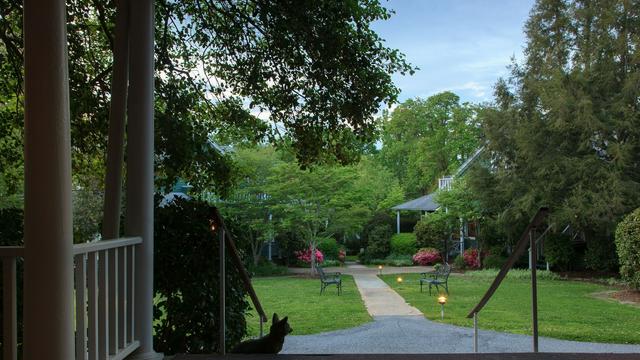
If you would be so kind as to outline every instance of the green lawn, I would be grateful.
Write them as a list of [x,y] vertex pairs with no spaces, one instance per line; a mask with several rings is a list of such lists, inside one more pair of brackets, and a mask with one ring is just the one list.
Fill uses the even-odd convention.
[[[319,295],[320,285],[319,279],[304,278],[291,276],[283,277],[253,278],[252,282],[263,307],[270,320],[272,313],[277,313],[280,317],[289,316],[289,322],[294,331],[293,335],[311,334],[353,327],[371,321],[352,277],[347,275],[343,275],[343,293],[338,297],[335,286],[328,287],[323,295]],[[247,318],[248,328],[250,336],[256,336],[259,332],[259,321],[256,313],[253,311]],[[265,333],[267,333],[269,324],[265,324]]]
[[[599,342],[640,344],[640,308],[622,304],[608,300],[594,298],[591,294],[614,289],[606,286],[582,282],[557,280],[540,280],[538,284],[538,311],[540,335],[561,339]],[[530,281],[513,279],[508,277],[478,316],[480,328],[522,334],[531,334]],[[493,278],[468,275],[457,276],[452,275],[449,280],[450,295],[445,310],[445,323],[473,327],[472,319],[467,319],[466,315],[479,301],[491,282]],[[423,293],[419,291],[418,274],[403,274],[404,282],[398,286],[395,275],[383,275],[382,279],[401,295],[409,303],[422,311],[428,319],[440,322],[440,308],[435,295],[430,297],[427,292]]]

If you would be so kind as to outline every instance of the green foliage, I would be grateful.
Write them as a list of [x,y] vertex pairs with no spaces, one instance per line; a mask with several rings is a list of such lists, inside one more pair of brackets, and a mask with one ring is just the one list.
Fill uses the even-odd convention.
[[392,254],[403,255],[412,255],[417,251],[416,235],[413,233],[401,233],[399,234],[395,234],[391,237],[391,241],[390,245]]
[[453,264],[455,269],[460,270],[462,270],[466,268],[466,264],[464,260],[464,258],[461,254],[457,256],[456,257]]
[[379,224],[371,229],[369,233],[368,244],[365,250],[365,255],[364,255],[366,259],[376,259],[385,258],[390,252],[390,241],[392,234],[392,229],[389,225]]
[[[209,222],[211,217],[210,207],[206,203],[178,198],[171,205],[161,208],[156,208],[155,221],[155,245],[154,249],[155,273],[154,286],[158,299],[155,309],[154,337],[155,349],[166,354],[185,353],[209,353],[216,352],[218,348],[218,304],[218,274],[219,260],[217,235],[211,233]],[[227,334],[228,348],[239,342],[246,334],[245,314],[249,308],[239,274],[227,256],[227,276],[226,280]]]
[[252,266],[248,268],[248,272],[252,274],[252,276],[259,277],[280,276],[289,274],[289,269],[285,266],[281,266],[269,261],[261,261],[258,265]]
[[558,269],[562,271],[569,270],[575,256],[575,252],[570,237],[562,234],[549,234],[544,241],[544,254],[545,260]]
[[640,110],[637,99],[637,87],[640,68],[636,49],[639,45],[640,23],[629,21],[631,14],[638,12],[638,5],[630,2],[611,2],[538,0],[534,6],[525,27],[527,39],[524,62],[512,64],[510,77],[497,82],[495,89],[495,106],[485,109],[481,115],[483,131],[486,138],[485,159],[492,167],[473,173],[471,186],[487,216],[499,221],[508,238],[515,239],[538,208],[543,205],[551,207],[555,224],[570,224],[575,231],[584,234],[589,248],[585,260],[591,269],[615,269],[611,231],[622,216],[635,208],[640,201],[640,177],[637,169],[640,162],[640,125]]
[[419,222],[416,225],[414,229],[414,233],[416,237],[416,243],[418,247],[423,248],[430,247],[438,249],[442,253],[445,249],[445,240],[447,240],[450,234],[450,226],[448,222],[448,216],[444,212],[436,211],[436,212],[423,216]]
[[383,114],[381,139],[383,144],[380,154],[381,162],[393,172],[403,186],[407,196],[413,197],[422,195],[434,189],[440,176],[451,174],[475,151],[479,144],[480,130],[476,107],[467,103],[461,104],[458,96],[450,92],[443,92],[424,99],[411,99],[402,103],[392,112]]
[[318,242],[317,248],[322,252],[326,260],[337,260],[338,257],[339,247],[336,240],[332,238],[328,237],[322,237]]
[[507,259],[504,257],[498,254],[493,254],[491,253],[482,259],[482,264],[483,268],[488,269],[500,269],[506,261]]
[[[481,279],[495,279],[499,271],[496,267],[492,269],[477,270],[465,272],[465,276]],[[531,272],[527,269],[510,269],[507,275],[507,279],[527,280],[531,280]],[[539,280],[558,280],[562,279],[559,275],[553,272],[544,270],[537,270],[536,275]]]
[[[155,46],[155,96],[156,154],[157,185],[167,188],[180,178],[194,186],[194,192],[215,190],[218,195],[225,195],[235,180],[233,163],[228,155],[223,155],[210,143],[248,145],[267,141],[293,150],[299,163],[304,166],[329,161],[348,163],[356,161],[365,149],[375,141],[376,123],[373,118],[382,103],[389,105],[396,101],[400,90],[393,84],[391,74],[414,72],[399,51],[385,47],[383,40],[371,28],[372,23],[389,19],[392,13],[377,1],[357,1],[342,5],[328,0],[308,2],[266,2],[251,0],[235,2],[205,2],[189,0],[183,1],[157,2],[155,9],[155,27],[158,37]],[[74,176],[82,178],[104,168],[104,155],[107,143],[108,117],[111,96],[112,52],[114,37],[115,2],[98,2],[82,0],[67,5],[70,118]],[[11,194],[20,193],[22,179],[24,58],[22,35],[22,2],[11,1],[4,3],[0,25],[0,128],[0,170],[8,181]],[[269,113],[268,117],[255,116],[258,112]]]
[[637,209],[626,216],[617,226],[615,236],[615,242],[618,256],[620,260],[620,273],[625,281],[627,281],[630,285],[636,289],[640,289],[640,209]]
[[619,267],[615,244],[614,240],[608,237],[599,238],[591,237],[587,242],[587,248],[584,255],[584,260],[585,266],[589,269],[597,271],[617,271]]
[[381,259],[372,259],[368,260],[367,264],[376,265],[380,265],[396,267],[412,266],[414,265],[412,259],[410,255],[403,255],[391,254],[385,258]]

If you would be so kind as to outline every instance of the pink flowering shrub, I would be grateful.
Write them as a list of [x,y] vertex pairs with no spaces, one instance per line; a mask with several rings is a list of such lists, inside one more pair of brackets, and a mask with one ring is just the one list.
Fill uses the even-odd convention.
[[440,254],[438,250],[434,248],[421,248],[412,258],[414,263],[422,266],[431,265],[441,260]]
[[[297,251],[293,253],[295,254],[297,259],[305,263],[310,264],[311,262],[311,248],[308,249],[303,251]],[[322,252],[320,250],[316,249],[315,258],[317,264],[321,264],[324,260],[324,256]]]
[[478,254],[478,249],[472,248],[464,251],[463,256],[464,261],[467,268],[476,269],[480,268],[480,260]]

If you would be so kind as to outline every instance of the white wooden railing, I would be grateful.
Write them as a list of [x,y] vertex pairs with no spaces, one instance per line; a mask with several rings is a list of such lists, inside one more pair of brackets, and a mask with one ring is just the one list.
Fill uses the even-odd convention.
[[[139,347],[139,343],[135,338],[134,312],[135,274],[135,257],[136,245],[141,244],[141,239],[136,237],[77,244],[73,246],[74,264],[75,312],[75,348],[76,360],[111,360],[124,359]],[[17,311],[16,266],[17,258],[24,257],[24,247],[0,247],[0,255],[3,265],[3,359],[10,360],[17,360]]]

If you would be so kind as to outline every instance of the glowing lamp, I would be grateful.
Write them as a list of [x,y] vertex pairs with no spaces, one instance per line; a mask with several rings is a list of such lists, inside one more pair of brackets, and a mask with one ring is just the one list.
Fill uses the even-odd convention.
[[441,306],[441,319],[444,320],[444,305],[446,304],[447,300],[446,296],[442,295],[440,295],[437,300],[438,300],[438,302]]
[[379,274],[382,275],[382,272],[383,266],[381,265],[378,266]]
[[403,278],[401,277],[397,277],[397,281],[399,284],[403,282]]

